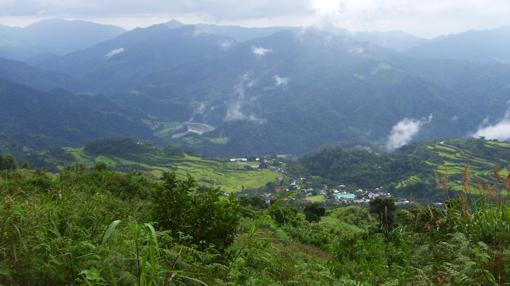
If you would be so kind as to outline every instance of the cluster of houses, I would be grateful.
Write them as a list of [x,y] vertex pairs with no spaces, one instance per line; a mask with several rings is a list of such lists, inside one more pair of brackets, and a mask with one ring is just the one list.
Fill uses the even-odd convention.
[[[372,190],[354,189],[348,187],[344,185],[340,185],[334,189],[330,188],[326,185],[322,185],[320,188],[304,187],[300,189],[298,184],[295,180],[288,186],[287,191],[294,190],[299,190],[298,198],[300,198],[305,202],[310,202],[312,198],[319,196],[323,198],[323,202],[328,205],[342,205],[351,204],[366,205],[375,199],[380,198],[391,198],[392,194],[385,191],[383,187],[379,187]],[[412,204],[412,202],[408,200],[395,197],[397,205],[403,206]],[[302,178],[300,178],[301,181],[306,181]]]
[[[297,178],[287,173],[286,169],[282,167],[282,163],[278,159],[262,157],[260,158],[232,158],[228,161],[235,163],[259,162],[256,168],[266,168],[279,173],[287,179],[288,184],[281,187],[276,187],[276,189],[254,190],[250,190],[251,195],[256,195],[262,197],[267,203],[277,198],[279,193],[295,191],[296,195],[286,200],[297,201],[304,203],[309,203],[315,201],[319,201],[327,205],[342,205],[351,204],[366,205],[377,198],[388,198],[393,197],[389,192],[385,191],[383,187],[379,187],[372,190],[358,189],[345,185],[341,185],[331,188],[325,184],[319,186],[311,184],[306,178]],[[408,200],[396,198],[396,205],[403,206],[413,204]]]

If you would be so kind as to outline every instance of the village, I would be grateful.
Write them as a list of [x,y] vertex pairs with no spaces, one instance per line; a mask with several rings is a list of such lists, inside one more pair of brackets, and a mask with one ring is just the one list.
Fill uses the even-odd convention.
[[[241,162],[245,163],[252,162],[258,163],[248,167],[254,170],[265,168],[281,174],[282,178],[279,183],[272,184],[260,189],[254,190],[244,190],[242,195],[259,196],[268,204],[282,196],[287,197],[283,200],[290,203],[304,204],[321,203],[327,206],[354,205],[367,205],[376,198],[390,198],[394,196],[381,186],[374,189],[364,189],[340,184],[330,185],[317,182],[308,178],[300,177],[298,178],[288,173],[285,167],[285,163],[286,155],[278,155],[253,158],[232,158],[228,160],[231,162]],[[402,206],[412,205],[412,202],[407,199],[394,197],[396,204]]]

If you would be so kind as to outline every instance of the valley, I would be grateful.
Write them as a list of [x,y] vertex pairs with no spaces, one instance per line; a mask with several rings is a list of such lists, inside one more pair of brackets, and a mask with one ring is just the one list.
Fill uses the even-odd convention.
[[[493,26],[508,20],[509,5],[495,1],[420,3],[321,0],[291,1],[155,1],[23,1],[0,1],[0,21],[12,24],[0,27],[0,285],[175,286],[275,285],[338,286],[390,285],[445,286],[510,285],[510,28]],[[475,26],[493,29],[464,30],[471,6],[479,13],[491,6]],[[418,37],[406,31],[418,28],[435,34]],[[434,21],[432,14],[441,14],[449,23]],[[286,24],[312,21],[317,23],[301,27]],[[406,32],[388,29],[397,22]],[[167,20],[173,14],[184,21]],[[392,21],[402,12],[406,19]],[[496,21],[500,12],[506,20]],[[342,22],[353,31],[338,26]]]
[[[473,61],[463,60],[448,55],[448,48],[434,56],[421,52],[420,47],[442,42],[437,49],[457,41],[462,35],[429,41],[415,39],[404,34],[380,33],[353,33],[343,30],[279,28],[269,29],[190,25],[173,21],[123,33],[88,47],[62,55],[37,57],[26,64],[10,59],[0,66],[0,78],[44,92],[61,88],[68,90],[78,98],[101,99],[104,110],[118,117],[109,121],[124,127],[127,122],[137,128],[113,130],[106,136],[91,132],[81,137],[71,133],[53,134],[43,146],[30,146],[29,141],[20,142],[28,148],[79,146],[97,139],[120,137],[139,138],[155,144],[171,145],[192,149],[195,153],[215,157],[264,154],[306,154],[326,144],[340,144],[351,147],[360,146],[387,152],[392,131],[404,124],[413,124],[419,127],[404,143],[450,138],[465,138],[484,131],[479,126],[494,126],[505,121],[510,69],[505,62],[487,60]],[[507,30],[481,31],[468,36],[491,39],[498,35],[506,40]],[[502,51],[494,50],[494,57],[504,58]],[[87,111],[86,119],[96,113]],[[491,139],[503,139],[496,135],[491,135]],[[82,129],[72,125],[68,130]],[[492,53],[488,46],[484,52]]]

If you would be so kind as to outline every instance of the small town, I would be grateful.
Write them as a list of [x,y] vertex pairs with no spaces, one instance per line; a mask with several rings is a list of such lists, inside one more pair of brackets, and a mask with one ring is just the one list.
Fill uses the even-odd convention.
[[278,156],[249,157],[232,158],[227,161],[233,163],[247,163],[251,162],[256,163],[248,168],[255,170],[266,168],[282,175],[281,183],[272,185],[262,189],[254,190],[245,190],[241,195],[247,195],[260,196],[269,204],[284,194],[292,194],[283,201],[304,204],[321,203],[327,206],[356,205],[367,205],[376,198],[394,198],[396,205],[403,206],[409,206],[414,204],[409,199],[395,197],[381,186],[370,190],[344,185],[343,184],[331,186],[327,184],[318,184],[310,182],[310,179],[302,177],[298,178],[288,173],[285,167],[285,163],[282,159],[288,158],[286,155],[276,155]]

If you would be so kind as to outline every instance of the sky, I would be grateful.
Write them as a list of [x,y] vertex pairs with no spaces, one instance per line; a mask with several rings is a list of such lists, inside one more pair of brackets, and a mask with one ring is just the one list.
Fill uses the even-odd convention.
[[101,23],[118,25],[128,29],[143,27],[176,19],[185,23],[208,23],[263,27],[268,26],[303,26],[331,24],[353,31],[403,31],[425,38],[429,38],[445,34],[459,33],[472,29],[489,29],[501,26],[510,26],[510,0],[297,0],[64,0],[0,0],[0,24],[11,26],[25,26],[42,19],[57,18],[86,20]]

